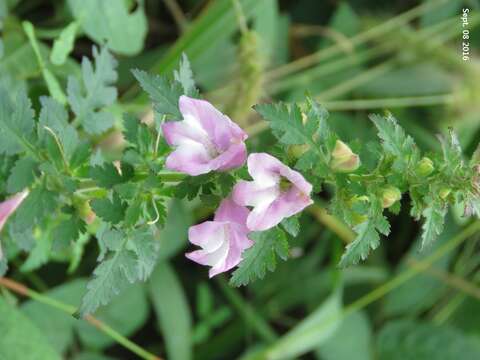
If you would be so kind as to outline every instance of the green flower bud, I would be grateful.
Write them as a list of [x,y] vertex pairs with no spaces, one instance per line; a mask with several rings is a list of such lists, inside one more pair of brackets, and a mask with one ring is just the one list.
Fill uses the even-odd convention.
[[288,154],[294,158],[297,159],[299,158],[306,152],[310,149],[310,145],[306,144],[301,144],[303,145],[292,145],[288,147]]
[[452,190],[449,188],[443,188],[439,191],[439,195],[442,200],[445,200],[450,194]]
[[397,188],[393,186],[389,186],[382,190],[382,204],[383,208],[388,208],[401,199],[402,195],[400,190]]
[[433,162],[430,158],[426,157],[423,157],[417,164],[416,169],[417,174],[420,176],[425,177],[431,174],[434,170],[434,166]]
[[343,142],[337,139],[334,149],[332,153],[332,158],[330,166],[334,171],[347,173],[355,171],[360,165],[360,159],[358,155],[352,152],[349,146]]

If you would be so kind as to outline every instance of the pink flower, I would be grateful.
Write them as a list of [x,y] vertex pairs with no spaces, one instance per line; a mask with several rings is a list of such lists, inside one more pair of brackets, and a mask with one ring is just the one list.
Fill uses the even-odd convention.
[[291,169],[274,157],[265,153],[254,153],[248,156],[248,170],[254,181],[241,181],[234,186],[232,198],[237,204],[245,206],[252,206],[253,208],[247,219],[247,227],[252,231],[261,231],[269,229],[277,225],[284,219],[300,212],[309,205],[313,203],[310,194],[312,190],[312,185],[304,179],[300,173]]
[[28,190],[25,190],[21,192],[16,194],[7,200],[3,201],[5,202],[0,203],[0,231],[1,231],[5,223],[9,217],[18,207],[26,197],[28,194]]
[[179,109],[183,116],[183,121],[175,121],[164,123],[161,128],[168,144],[177,148],[168,157],[166,161],[166,168],[194,176],[207,173],[214,170],[223,171],[241,166],[246,160],[246,147],[244,141],[247,137],[246,133],[226,116],[216,109],[207,101],[190,98],[182,95],[179,99]]
[[229,270],[238,265],[242,259],[242,252],[254,244],[247,236],[248,232],[246,225],[246,220],[249,213],[249,210],[236,204],[230,199],[224,199],[217,210],[213,221],[207,221],[189,228],[189,241],[194,244],[199,246],[203,249],[187,253],[186,257],[202,265],[212,266],[208,273],[210,278],[218,274]]
[[[0,203],[0,232],[9,217],[18,207],[26,197],[28,194],[28,190],[25,190],[16,194],[4,202]],[[3,256],[3,251],[0,245],[0,261]]]

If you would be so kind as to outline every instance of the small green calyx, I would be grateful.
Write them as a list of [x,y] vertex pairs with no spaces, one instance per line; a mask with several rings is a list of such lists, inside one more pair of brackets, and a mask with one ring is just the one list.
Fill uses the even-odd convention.
[[352,152],[349,146],[340,140],[337,140],[334,149],[332,153],[332,158],[330,166],[334,171],[346,173],[352,172],[358,169],[360,165],[360,159],[358,155]]
[[434,166],[433,162],[430,158],[426,157],[424,157],[417,163],[416,170],[417,174],[422,177],[425,177],[430,175],[434,170]]
[[449,188],[443,188],[439,191],[439,195],[442,200],[448,199],[447,198],[450,194],[452,190]]
[[382,190],[382,207],[384,208],[388,208],[392,206],[394,204],[401,199],[402,195],[400,190],[397,188],[393,186],[389,186]]

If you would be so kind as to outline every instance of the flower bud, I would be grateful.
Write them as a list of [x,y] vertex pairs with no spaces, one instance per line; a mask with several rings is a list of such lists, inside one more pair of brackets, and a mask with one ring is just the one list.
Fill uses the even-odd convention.
[[360,165],[360,159],[358,155],[352,152],[352,151],[348,145],[341,141],[337,139],[334,149],[332,153],[332,158],[330,166],[335,171],[342,172],[346,173],[355,171]]
[[393,186],[389,186],[382,190],[382,204],[383,208],[387,208],[391,207],[394,203],[400,200],[402,196],[401,191],[397,188]]
[[426,177],[432,173],[434,169],[434,165],[432,160],[431,159],[427,157],[423,157],[417,164],[416,169],[417,174],[422,177]]
[[306,152],[310,149],[310,145],[306,144],[301,144],[303,145],[292,145],[288,147],[288,154],[294,158],[297,159],[299,158]]
[[443,188],[439,191],[439,195],[442,200],[444,200],[450,195],[451,191],[451,189],[449,188]]

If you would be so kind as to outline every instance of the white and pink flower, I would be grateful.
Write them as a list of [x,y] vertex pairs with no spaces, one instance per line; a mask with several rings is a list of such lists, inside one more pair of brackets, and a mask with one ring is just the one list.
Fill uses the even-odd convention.
[[[10,198],[0,203],[0,231],[2,230],[7,220],[15,211],[20,205],[27,196],[28,194],[28,190],[25,190],[16,194]],[[0,259],[4,256],[0,245]]]
[[226,171],[241,166],[245,161],[247,155],[245,141],[248,135],[227,116],[219,111],[207,101],[195,99],[182,95],[179,99],[179,108],[184,120],[163,123],[162,128],[163,133],[168,144],[177,148],[166,158],[166,168],[195,176],[212,171]]
[[249,156],[247,161],[249,173],[254,181],[241,181],[234,186],[232,198],[238,205],[247,206],[252,206],[253,209],[248,216],[246,224],[249,230],[254,231],[261,231],[269,229],[279,224],[282,220],[300,212],[313,202],[310,196],[312,189],[312,185],[298,172],[293,170],[274,157],[266,153],[254,153]]
[[240,206],[234,203],[231,199],[228,198],[223,200],[216,212],[213,221],[207,221],[189,228],[189,241],[193,244],[200,246],[202,249],[185,254],[187,258],[200,264],[210,266],[209,275],[210,278],[220,273],[225,272],[235,267],[241,262],[243,251],[252,246],[253,242],[248,237],[249,230],[246,225],[246,221],[250,211],[245,207]]

